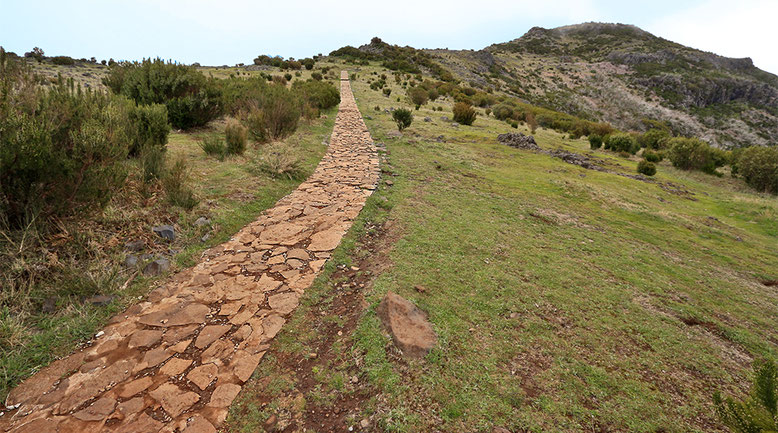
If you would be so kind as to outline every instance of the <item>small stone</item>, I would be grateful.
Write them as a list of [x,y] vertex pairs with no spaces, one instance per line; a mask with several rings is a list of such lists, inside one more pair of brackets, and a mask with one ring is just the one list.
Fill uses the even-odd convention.
[[393,186],[394,182],[391,180],[387,179],[386,181],[385,179],[385,184],[389,186]]
[[161,339],[163,332],[156,330],[139,330],[132,334],[128,346],[131,349],[139,347],[148,347],[153,345]]
[[195,345],[197,348],[202,349],[206,347],[230,330],[231,326],[227,325],[209,325],[204,328],[200,333],[195,341]]
[[136,252],[143,250],[145,247],[145,242],[142,240],[133,240],[135,241],[130,241],[125,244],[125,250],[129,251]]
[[183,359],[179,358],[171,358],[164,366],[160,368],[159,373],[169,376],[175,376],[180,374],[184,372],[193,362],[192,360]]
[[415,285],[414,288],[417,292],[422,293],[426,293],[427,289],[423,286],[419,285]]
[[109,295],[98,295],[87,299],[86,298],[85,302],[93,305],[100,306],[104,306],[110,304],[116,297]]
[[210,235],[211,234],[207,233],[201,237],[201,242],[203,243],[207,242],[210,238]]
[[369,427],[370,423],[368,419],[367,418],[360,420],[360,425],[362,429]]
[[124,262],[124,266],[127,268],[133,268],[137,266],[139,262],[138,256],[134,255],[128,255],[127,257],[126,255]]
[[185,377],[192,382],[202,390],[205,390],[215,379],[218,372],[218,367],[214,364],[210,363],[196,367]]
[[358,383],[359,379],[358,376],[355,375],[351,377],[351,383]]
[[217,387],[214,391],[208,404],[209,407],[220,407],[225,408],[229,406],[240,391],[241,387],[235,384],[224,384]]
[[152,229],[154,233],[166,240],[171,241],[175,240],[176,236],[174,227],[170,225],[161,225],[155,227]]
[[169,269],[170,263],[168,259],[160,258],[149,263],[145,266],[143,270],[143,274],[149,276],[155,276],[160,274],[164,272]]
[[278,420],[276,415],[275,414],[271,414],[268,418],[263,424],[263,426],[266,431],[269,431],[274,428],[277,423]]
[[104,419],[113,412],[116,405],[116,400],[110,397],[104,397],[99,399],[86,408],[72,415],[76,418],[83,421],[99,421]]
[[211,222],[208,218],[200,216],[194,223],[194,225],[198,227],[206,226],[211,224]]

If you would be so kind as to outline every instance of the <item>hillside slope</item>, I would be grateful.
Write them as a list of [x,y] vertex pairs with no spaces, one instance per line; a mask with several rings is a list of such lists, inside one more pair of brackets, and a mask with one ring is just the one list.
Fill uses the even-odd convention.
[[492,45],[479,51],[423,50],[460,79],[480,87],[491,87],[523,98],[533,103],[588,118],[606,121],[624,130],[646,130],[648,120],[659,121],[671,127],[678,134],[698,136],[720,147],[774,144],[778,138],[778,77],[755,67],[750,59],[732,59],[697,50],[660,38],[633,26],[618,24],[587,23],[550,29],[535,27],[521,37],[510,42]]

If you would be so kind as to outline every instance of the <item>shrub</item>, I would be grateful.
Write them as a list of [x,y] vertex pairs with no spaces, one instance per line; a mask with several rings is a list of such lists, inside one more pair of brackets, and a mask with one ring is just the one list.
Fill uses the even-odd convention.
[[518,127],[518,123],[519,122],[511,120],[513,121],[510,121],[510,125],[512,128],[517,129]]
[[652,176],[656,174],[656,167],[654,163],[646,160],[641,160],[638,164],[637,168],[637,172],[643,174],[647,176]]
[[757,433],[778,431],[777,403],[778,387],[778,368],[773,361],[763,360],[755,362],[755,369],[749,394],[743,401],[736,401],[731,398],[723,399],[717,391],[713,397],[716,412],[722,422],[736,433]]
[[265,142],[282,139],[295,132],[301,115],[300,109],[301,105],[300,100],[289,90],[282,86],[268,86],[267,91],[262,94],[259,100],[255,102],[245,117],[245,122],[253,139],[258,142]]
[[628,159],[633,155],[629,152],[625,151],[622,151],[618,152],[618,154],[620,157]]
[[411,87],[407,93],[411,101],[415,106],[417,110],[421,107],[419,106],[426,104],[429,98],[428,93],[426,90],[420,87]]
[[75,60],[72,58],[68,56],[56,56],[51,58],[52,63],[56,65],[66,65],[70,66],[75,64]]
[[40,221],[53,217],[87,211],[104,206],[116,190],[120,189],[126,176],[124,161],[127,156],[133,132],[128,121],[128,102],[124,99],[100,92],[75,91],[71,81],[66,84],[61,78],[51,90],[40,88],[38,79],[26,65],[11,58],[0,47],[0,223],[16,229],[38,215]]
[[307,58],[302,60],[301,59],[301,63],[305,68],[307,70],[312,70],[315,64],[315,60],[311,58]]
[[603,141],[602,137],[599,135],[595,134],[591,134],[588,136],[588,140],[590,144],[590,148],[593,149],[598,149],[602,147]]
[[463,125],[472,125],[476,118],[477,114],[474,108],[465,102],[459,102],[454,105],[453,110],[453,117],[454,121]]
[[386,86],[383,90],[383,92],[384,96],[388,97],[390,96],[392,91],[391,88],[387,87]]
[[525,115],[524,119],[529,127],[531,131],[532,134],[535,134],[536,130],[538,126],[538,123],[533,113],[531,112],[526,112]]
[[156,146],[146,146],[140,149],[140,161],[143,183],[150,183],[154,181],[162,179],[164,175],[166,156],[164,149]]
[[200,142],[200,146],[207,155],[213,156],[222,161],[226,155],[227,150],[223,140],[221,138],[213,136],[207,136]]
[[669,147],[668,156],[674,167],[686,170],[699,170],[709,174],[715,174],[717,167],[723,166],[726,162],[726,154],[721,150],[712,148],[705,142],[696,138],[692,138],[677,137],[669,140],[668,145]]
[[229,119],[225,127],[226,150],[227,154],[238,155],[242,154],[245,152],[248,133],[248,129],[235,119]]
[[130,156],[137,156],[142,148],[149,146],[159,147],[165,149],[168,140],[168,136],[171,128],[168,122],[167,109],[164,105],[159,104],[143,105],[137,105],[128,101],[129,122],[132,126],[132,141],[129,150]]
[[413,119],[413,115],[411,111],[407,109],[400,108],[396,110],[392,113],[392,117],[398,127],[398,130],[401,131],[408,127],[412,124]]
[[650,129],[650,130],[638,136],[637,140],[641,147],[656,150],[664,148],[666,144],[670,137],[670,135],[667,131],[659,129]]
[[654,151],[649,150],[645,150],[643,153],[643,157],[644,157],[646,161],[654,163],[660,162],[662,158],[660,154]]
[[167,106],[169,120],[174,127],[181,129],[187,129],[204,125],[221,114],[221,95],[215,80],[207,78],[194,67],[165,62],[160,59],[147,59],[142,62],[125,62],[113,64],[108,75],[103,79],[103,83],[115,93],[124,95],[143,105],[162,104]]
[[321,81],[323,78],[322,74],[318,72],[313,72],[311,75],[312,79],[316,80],[317,81]]
[[284,79],[288,82],[290,82],[292,80],[293,76],[291,73],[285,73],[284,75]]
[[608,135],[604,142],[606,150],[611,150],[615,152],[626,152],[630,154],[636,154],[640,147],[636,140],[632,135],[624,133],[615,133]]
[[732,173],[741,177],[748,185],[757,190],[767,192],[774,194],[778,194],[778,148],[774,147],[764,147],[754,146],[736,151],[733,156]]
[[431,88],[427,91],[429,100],[434,101],[439,97],[439,94],[436,88],[432,87],[434,88]]
[[285,177],[292,179],[301,177],[302,173],[300,159],[295,153],[293,148],[286,144],[279,143],[268,146],[261,159],[260,168],[267,173],[274,177]]
[[327,109],[336,106],[340,103],[340,95],[338,90],[335,86],[328,82],[310,80],[305,81],[298,81],[293,84],[292,91],[301,97],[312,106],[321,109]]
[[187,185],[189,178],[189,169],[185,158],[181,155],[173,164],[169,170],[165,175],[163,179],[163,185],[169,202],[174,205],[179,206],[187,210],[194,208],[198,203],[193,190]]

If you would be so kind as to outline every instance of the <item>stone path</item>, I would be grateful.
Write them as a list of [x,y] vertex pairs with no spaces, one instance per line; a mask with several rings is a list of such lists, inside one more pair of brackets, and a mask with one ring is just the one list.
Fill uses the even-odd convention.
[[63,432],[171,432],[200,433],[215,432],[227,415],[228,407],[254,371],[273,339],[297,305],[304,290],[310,286],[378,183],[379,163],[372,141],[354,100],[345,70],[341,76],[341,102],[328,151],[311,177],[227,242],[205,252],[201,263],[172,277],[145,300],[112,319],[88,347],[55,362],[14,389],[7,398],[5,414],[0,419],[0,431],[46,433]]

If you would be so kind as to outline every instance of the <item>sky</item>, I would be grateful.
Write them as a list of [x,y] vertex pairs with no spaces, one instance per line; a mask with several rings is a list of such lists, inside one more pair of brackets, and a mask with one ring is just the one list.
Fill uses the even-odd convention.
[[19,55],[38,45],[49,55],[67,55],[78,58],[137,60],[147,57],[159,57],[186,63],[198,62],[204,65],[231,65],[250,62],[259,54],[301,58],[332,51],[345,45],[358,46],[379,35],[386,42],[423,48],[477,49],[518,38],[534,25],[547,28],[592,21],[634,24],[656,35],[689,46],[729,57],[751,57],[757,67],[778,74],[778,51],[774,46],[778,39],[778,0],[665,0],[643,1],[606,0],[449,0],[445,1],[399,0],[376,2],[361,0],[339,0],[335,2],[304,0],[0,0],[3,18],[0,27],[0,46]]

